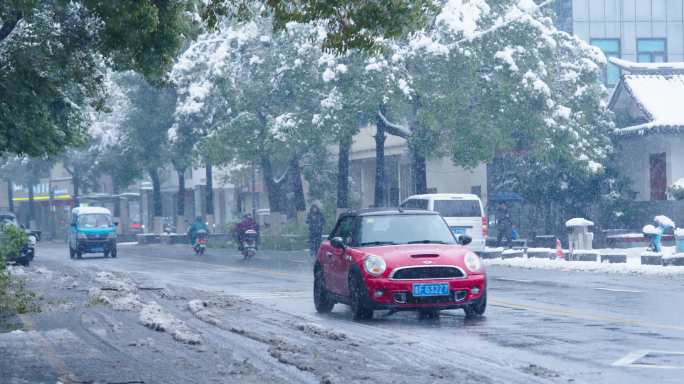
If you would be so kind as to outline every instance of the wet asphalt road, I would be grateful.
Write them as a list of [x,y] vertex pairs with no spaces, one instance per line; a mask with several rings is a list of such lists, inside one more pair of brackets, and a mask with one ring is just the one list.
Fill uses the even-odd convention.
[[483,375],[497,377],[497,367],[523,366],[542,381],[588,383],[684,383],[684,280],[672,278],[501,268],[488,268],[490,304],[484,319],[465,321],[462,311],[444,311],[437,321],[420,321],[415,313],[407,312],[388,316],[376,311],[376,319],[368,323],[354,323],[346,306],[338,304],[331,315],[320,315],[315,312],[311,296],[311,263],[304,252],[260,252],[255,259],[244,263],[233,249],[212,249],[202,258],[196,257],[188,246],[149,246],[121,245],[118,259],[89,258],[81,260],[69,260],[65,244],[41,244],[36,264],[49,267],[56,264],[133,273],[155,282],[238,295],[258,303],[301,316],[320,325],[356,335],[367,340],[394,339],[407,342],[412,347],[405,353],[434,353],[436,359],[450,361],[456,370],[459,365],[482,369]]

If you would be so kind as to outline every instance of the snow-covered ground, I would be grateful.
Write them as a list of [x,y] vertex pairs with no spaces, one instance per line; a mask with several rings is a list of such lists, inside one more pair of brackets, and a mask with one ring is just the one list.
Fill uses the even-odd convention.
[[[625,254],[627,257],[627,263],[615,263],[583,261],[572,261],[522,257],[505,259],[487,259],[483,260],[485,265],[494,266],[503,266],[525,268],[545,269],[571,271],[581,271],[610,273],[633,274],[638,274],[660,276],[680,276],[684,275],[684,266],[641,265],[641,255],[646,254],[646,248],[638,248],[616,249],[599,249],[595,251],[602,255]],[[670,257],[675,254],[675,247],[664,247],[663,258]],[[567,250],[564,250],[564,255],[568,254]]]

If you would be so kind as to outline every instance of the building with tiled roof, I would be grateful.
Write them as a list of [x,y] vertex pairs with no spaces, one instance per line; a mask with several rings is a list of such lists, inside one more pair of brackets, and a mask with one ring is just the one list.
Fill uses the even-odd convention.
[[684,177],[684,63],[636,63],[611,57],[610,61],[621,69],[623,75],[614,90],[609,103],[610,109],[614,112],[617,126],[615,133],[619,166],[623,174],[632,180],[632,188],[637,193],[637,200],[667,200],[667,188]]

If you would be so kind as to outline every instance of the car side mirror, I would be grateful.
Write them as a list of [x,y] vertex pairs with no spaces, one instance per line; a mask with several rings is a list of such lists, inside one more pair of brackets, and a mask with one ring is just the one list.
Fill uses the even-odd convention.
[[472,238],[470,236],[463,234],[459,235],[457,235],[457,242],[462,245],[464,245],[464,246],[469,244],[472,242]]
[[118,227],[119,226],[119,222],[120,221],[117,220],[113,221],[113,225],[114,227]]
[[343,238],[339,237],[333,237],[330,241],[331,246],[338,249],[343,249],[346,247],[345,246]]

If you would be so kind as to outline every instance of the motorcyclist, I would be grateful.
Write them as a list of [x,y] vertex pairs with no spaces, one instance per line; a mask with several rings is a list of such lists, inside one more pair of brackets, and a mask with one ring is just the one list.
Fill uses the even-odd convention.
[[245,214],[240,222],[236,225],[235,229],[236,235],[238,242],[238,246],[239,250],[242,250],[242,246],[244,235],[247,230],[252,229],[259,232],[259,228],[258,223],[256,223],[250,214]]
[[188,234],[190,242],[191,245],[194,246],[196,241],[198,231],[203,230],[208,232],[208,228],[202,217],[198,216],[188,230]]

